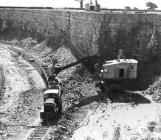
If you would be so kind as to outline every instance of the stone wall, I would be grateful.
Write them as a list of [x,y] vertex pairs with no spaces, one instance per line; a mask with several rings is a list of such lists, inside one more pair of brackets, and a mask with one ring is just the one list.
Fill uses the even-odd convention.
[[96,12],[91,12],[71,10],[59,10],[47,9],[49,10],[41,9],[10,9],[4,8],[0,10],[0,37],[3,39],[14,39],[12,38],[20,39],[25,38],[30,36],[34,38],[37,38],[40,43],[43,39],[47,41],[49,46],[55,48],[59,47],[63,43],[70,48],[77,58],[80,58],[97,53],[101,54],[102,57],[108,59],[115,59],[117,55],[119,47],[124,50],[125,56],[130,57],[136,57],[139,59],[149,57],[155,58],[161,55],[161,17],[160,15],[143,13],[145,14],[124,13]]

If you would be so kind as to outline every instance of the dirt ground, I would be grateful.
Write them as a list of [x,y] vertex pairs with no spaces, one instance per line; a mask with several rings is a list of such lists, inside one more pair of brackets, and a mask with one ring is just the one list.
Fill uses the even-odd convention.
[[[96,111],[94,115],[91,115],[86,125],[83,126],[74,132],[74,135],[72,136],[72,140],[78,140],[76,139],[85,140],[89,140],[87,139],[96,140],[130,140],[137,139],[148,140],[155,139],[157,140],[161,138],[161,125],[160,120],[161,112],[161,108],[160,104],[153,103],[151,104],[144,104],[134,105],[122,103],[114,103],[110,104],[101,104],[97,110]],[[93,112],[89,111],[89,116],[91,112],[92,113]]]
[[[54,140],[70,140],[68,139],[75,140],[161,140],[161,104],[159,103],[160,99],[160,83],[161,81],[158,76],[158,80],[145,91],[136,91],[124,93],[112,93],[117,97],[114,99],[109,99],[107,95],[104,97],[100,96],[100,89],[94,86],[96,82],[93,76],[80,64],[62,72],[58,75],[58,79],[62,82],[64,91],[62,98],[63,104],[63,113],[62,117],[58,122],[55,128],[55,125],[46,139],[50,137]],[[4,108],[8,110],[11,106],[17,110],[11,109],[11,113],[2,113],[6,111],[0,110],[3,124],[11,123],[15,124],[19,123],[25,125],[37,119],[38,117],[39,106],[41,106],[41,101],[39,104],[35,98],[36,97],[41,100],[41,90],[36,90],[44,87],[43,83],[41,84],[35,84],[36,81],[41,83],[43,81],[32,73],[26,75],[26,69],[30,68],[25,66],[25,71],[20,69],[20,65],[16,64],[20,61],[26,65],[30,65],[20,58],[12,57],[11,54],[15,55],[17,54],[11,53],[4,49],[1,49],[0,57],[4,59],[4,54],[8,54],[5,61],[9,61],[11,71],[18,76],[13,77],[9,72],[4,75],[12,77],[12,81],[17,82],[14,77],[19,77],[17,86],[24,87],[21,89],[13,88],[11,93],[7,87],[13,85],[7,83],[6,90],[4,95],[8,102],[1,105],[2,106],[9,106]],[[12,44],[23,49],[34,57],[38,61],[41,63],[51,65],[51,57],[57,58],[60,65],[65,65],[70,63],[76,61],[69,49],[67,49],[63,46],[58,49],[59,50],[54,51],[46,46],[45,41],[39,44],[34,40],[29,38],[19,41],[13,40]],[[3,126],[2,135],[13,139],[14,135],[19,136],[19,139],[23,139],[24,136],[23,132],[30,129],[24,126],[17,126],[18,130],[22,130],[24,131],[14,132],[15,127],[2,125]],[[34,96],[32,92],[29,91],[34,84]],[[24,114],[20,113],[23,109]],[[25,72],[20,74],[19,71]],[[28,77],[32,77],[30,81]],[[12,95],[13,99],[9,98]],[[0,64],[4,66],[4,63]],[[7,82],[7,76],[5,81]],[[10,131],[14,131],[11,134]],[[8,94],[11,94],[9,97]]]
[[2,66],[3,70],[3,74],[5,78],[5,82],[4,84],[5,88],[5,92],[3,93],[3,97],[1,101],[0,114],[0,123],[1,121],[0,129],[1,139],[18,139],[17,136],[21,133],[25,126],[30,125],[34,121],[38,114],[38,108],[35,108],[35,106],[41,106],[42,100],[42,96],[41,91],[45,86],[45,85],[41,77],[38,73],[32,66],[22,59],[22,57],[17,57],[17,54],[9,50],[7,45],[1,44],[0,45],[0,65]]

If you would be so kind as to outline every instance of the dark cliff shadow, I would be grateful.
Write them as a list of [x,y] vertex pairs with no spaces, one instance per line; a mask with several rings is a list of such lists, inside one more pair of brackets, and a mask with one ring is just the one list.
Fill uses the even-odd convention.
[[92,73],[94,72],[94,65],[97,61],[98,58],[97,55],[95,55],[89,56],[88,52],[82,49],[78,48],[78,46],[74,46],[72,42],[69,37],[66,36],[68,35],[63,35],[65,36],[64,38],[64,42],[63,42],[65,47],[69,48],[72,54],[73,54],[77,61],[78,61],[84,58],[88,57],[89,58],[85,61],[82,61],[82,63],[87,69],[88,70]]
[[136,90],[144,90],[148,88],[150,84],[151,86],[161,75],[161,61],[151,61],[147,63],[143,62],[138,65],[138,77],[135,82],[131,83],[132,86],[133,84],[133,89]]
[[113,102],[124,103],[132,103],[132,102],[136,104],[140,104],[151,103],[151,101],[142,95],[138,93],[125,91],[126,92],[123,92],[111,93],[106,96]]
[[107,102],[107,98],[108,99],[112,102],[115,103],[113,102],[118,103],[128,103],[143,104],[151,103],[151,101],[142,95],[137,93],[131,92],[122,92],[121,94],[121,92],[106,94],[102,94],[104,93],[100,92],[99,95],[95,95],[95,96],[88,97],[82,100],[77,104],[71,105],[73,106],[69,108],[72,109],[70,108],[81,107],[89,104],[93,102]]
[[75,104],[70,108],[81,107],[87,105],[93,102],[100,102],[101,100],[101,96],[96,95],[94,96],[88,97],[82,100],[77,104]]

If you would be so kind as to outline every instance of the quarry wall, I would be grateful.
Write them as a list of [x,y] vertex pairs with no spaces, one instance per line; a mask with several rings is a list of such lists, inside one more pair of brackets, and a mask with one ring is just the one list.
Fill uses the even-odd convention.
[[46,39],[48,46],[49,46],[55,49],[63,44],[71,48],[72,51],[77,58],[80,58],[97,53],[99,53],[103,58],[110,59],[115,59],[117,55],[119,47],[123,49],[126,57],[134,58],[135,57],[139,59],[152,57],[153,58],[160,57],[161,51],[161,15],[157,14],[144,13],[140,14],[129,13],[125,12],[121,13],[101,12],[92,12],[71,10],[45,9],[26,9],[4,8],[0,8],[0,38],[7,40],[17,39],[19,40],[27,37],[31,37],[35,38],[40,42]]

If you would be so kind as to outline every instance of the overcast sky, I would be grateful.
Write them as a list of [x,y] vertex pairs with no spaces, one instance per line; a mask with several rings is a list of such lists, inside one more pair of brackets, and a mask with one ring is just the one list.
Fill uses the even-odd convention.
[[[79,2],[77,2],[74,0],[0,0],[0,6],[42,6],[59,7],[79,7]],[[101,4],[101,7],[112,8],[124,8],[126,6],[130,6],[131,8],[136,7],[140,8],[141,9],[146,9],[146,2],[150,1],[156,3],[159,8],[157,9],[161,9],[161,0],[98,0],[98,3]],[[89,2],[91,0],[85,0],[84,4],[85,3]],[[93,0],[93,4],[95,1],[96,0]]]

